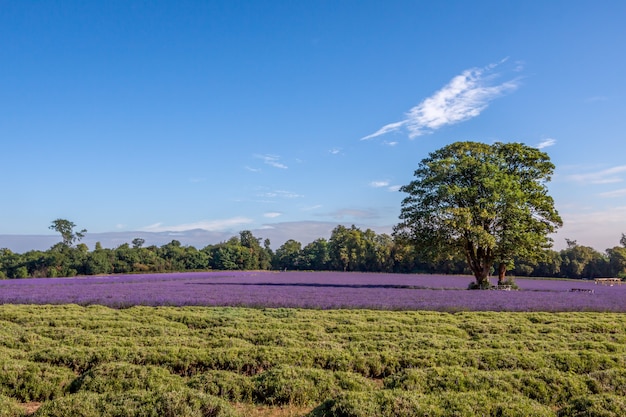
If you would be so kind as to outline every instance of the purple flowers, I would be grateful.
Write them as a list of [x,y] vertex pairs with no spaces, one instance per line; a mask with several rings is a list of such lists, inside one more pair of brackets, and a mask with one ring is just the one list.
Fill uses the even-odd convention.
[[[159,306],[172,305],[278,307],[329,308],[357,308],[453,311],[603,311],[626,312],[626,285],[607,286],[596,285],[591,281],[517,279],[518,291],[469,291],[465,289],[474,278],[467,276],[411,275],[376,273],[228,271],[160,274],[107,276],[76,278],[0,280],[0,303],[31,304],[98,304],[116,307],[139,305]],[[594,291],[573,291],[573,289]]]

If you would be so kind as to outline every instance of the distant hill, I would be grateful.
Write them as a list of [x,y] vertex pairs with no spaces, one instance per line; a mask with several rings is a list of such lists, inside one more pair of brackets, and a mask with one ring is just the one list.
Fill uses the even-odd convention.
[[[125,231],[121,232],[87,233],[81,242],[86,244],[90,250],[94,249],[96,242],[100,242],[104,248],[115,248],[125,243],[130,244],[134,238],[141,238],[145,240],[144,246],[156,245],[161,246],[177,239],[184,245],[193,246],[200,249],[208,245],[225,241],[234,236],[238,236],[240,231],[210,231],[202,229],[195,229],[179,232],[167,232]],[[256,238],[261,238],[261,245],[265,239],[270,239],[271,246],[274,250],[288,240],[293,239],[300,242],[303,246],[319,238],[329,239],[332,231],[339,223],[306,221],[307,222],[287,222],[268,224],[260,228],[250,230]],[[55,234],[37,235],[18,235],[0,234],[0,248],[7,248],[16,253],[22,253],[32,250],[46,250],[61,240],[60,236]],[[370,227],[377,233],[391,233],[392,226]],[[356,226],[364,230],[369,227],[357,224]]]

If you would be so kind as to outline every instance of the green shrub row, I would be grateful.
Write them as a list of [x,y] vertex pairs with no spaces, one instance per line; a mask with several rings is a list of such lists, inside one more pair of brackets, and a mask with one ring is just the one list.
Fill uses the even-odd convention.
[[522,396],[507,394],[494,390],[479,392],[437,394],[428,395],[396,390],[384,390],[371,394],[367,393],[349,392],[327,401],[312,411],[308,417],[471,417],[479,416],[486,417],[623,417],[626,413],[626,398],[614,395],[593,395],[575,398],[558,411]]
[[100,365],[88,371],[75,380],[69,387],[69,392],[92,392],[100,394],[119,393],[136,390],[161,392],[180,391],[188,388],[233,402],[257,403],[271,405],[314,405],[331,398],[344,391],[360,391],[373,388],[373,382],[357,374],[342,372],[332,372],[316,369],[283,366],[270,369],[253,377],[246,376],[227,371],[210,371],[185,379],[171,374],[162,368],[151,366],[141,366],[124,363],[110,363]]
[[583,374],[615,368],[626,368],[626,355],[621,348],[609,353],[585,349],[580,350],[533,351],[479,348],[406,350],[401,347],[381,349],[377,351],[362,350],[357,346],[338,347],[321,345],[304,348],[293,348],[258,346],[223,348],[209,348],[180,346],[173,340],[168,344],[157,346],[52,346],[34,349],[24,357],[20,354],[15,357],[33,362],[66,368],[75,373],[81,374],[100,364],[115,362],[128,362],[136,365],[161,367],[180,376],[189,377],[211,370],[223,370],[236,372],[245,375],[255,375],[273,367],[284,365],[357,373],[370,378],[382,378],[408,368],[452,367],[457,366],[488,371],[517,370],[533,371],[547,369]]
[[7,417],[24,417],[26,414],[23,408],[19,407],[17,401],[13,398],[0,394],[0,416]]
[[0,394],[12,397],[23,402],[37,401],[38,402],[49,400],[64,395],[69,385],[75,378],[74,373],[67,369],[62,367],[53,366],[43,363],[28,362],[22,360],[0,359]]
[[[138,409],[173,407],[177,402],[164,393],[175,392],[190,409],[178,409],[181,415],[197,415],[201,403],[217,397],[225,401],[274,406],[292,405],[314,407],[316,415],[366,415],[368,409],[376,415],[469,415],[472,410],[480,415],[600,415],[583,410],[623,410],[621,397],[626,397],[626,315],[607,313],[469,313],[395,312],[360,310],[331,310],[139,307],[118,310],[97,306],[0,306],[0,415],[22,415],[16,404],[34,401],[45,403],[38,413],[53,413],[51,406],[67,412],[87,398],[101,415],[122,415],[126,403]],[[463,400],[484,405],[464,409]],[[105,403],[120,405],[107,409]]]
[[580,314],[514,313],[466,313],[386,312],[362,310],[338,311],[288,310],[279,314],[263,310],[224,308],[159,308],[135,307],[125,310],[116,310],[95,306],[25,306],[23,311],[17,306],[1,306],[0,321],[4,324],[0,329],[0,346],[29,352],[44,346],[102,347],[111,346],[119,347],[168,346],[174,340],[186,348],[211,349],[249,348],[261,346],[300,349],[324,347],[364,352],[387,350],[420,351],[439,349],[500,349],[543,352],[548,348],[553,351],[564,350],[592,350],[598,353],[623,353],[626,348],[626,320],[623,315],[595,313]]
[[325,402],[310,413],[310,417],[460,417],[529,417],[555,417],[554,412],[549,408],[525,397],[505,394],[495,390],[480,392],[456,393],[426,395],[406,391],[390,390],[383,390],[372,394],[349,392]]
[[134,390],[130,391],[101,394],[91,392],[82,392],[70,395],[46,402],[35,412],[34,417],[117,417],[121,416],[128,417],[233,417],[238,415],[235,409],[225,401],[216,397],[189,390],[160,392],[156,391],[149,391]]
[[[399,389],[423,394],[452,393],[479,391],[487,391],[497,388],[499,392],[514,395],[521,395],[545,405],[562,405],[577,397],[606,392],[620,394],[622,390],[616,387],[602,386],[600,381],[606,377],[605,370],[597,374],[579,375],[548,369],[533,371],[480,371],[459,367],[447,367],[445,368],[407,369],[384,379],[384,387],[388,389]],[[613,374],[618,373],[620,378],[626,377],[626,370],[611,370]]]

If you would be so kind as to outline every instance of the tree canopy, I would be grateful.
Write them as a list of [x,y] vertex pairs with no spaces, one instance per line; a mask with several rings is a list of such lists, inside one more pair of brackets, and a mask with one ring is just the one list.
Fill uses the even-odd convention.
[[76,225],[72,222],[68,220],[59,218],[53,221],[49,228],[50,229],[56,231],[61,234],[62,240],[62,244],[68,247],[72,246],[76,242],[80,241],[84,236],[87,231],[85,228],[80,231],[74,232]]
[[[34,250],[19,254],[5,248],[0,248],[0,279],[52,277],[66,277],[80,275],[115,274],[154,272],[259,269],[341,271],[447,274],[468,274],[472,273],[461,250],[436,259],[407,240],[385,234],[378,234],[369,229],[362,230],[353,225],[349,227],[339,225],[331,232],[331,241],[321,237],[305,245],[292,239],[285,241],[274,253],[267,238],[260,247],[260,240],[249,231],[244,231],[226,241],[199,248],[183,245],[178,239],[161,246],[145,245],[142,238],[133,239],[133,244],[124,243],[115,248],[106,248],[97,241],[92,251],[83,243],[73,246],[66,246],[61,243],[56,244],[46,251]],[[590,247],[582,246],[575,241],[566,239],[569,247],[558,252],[551,249],[545,249],[540,257],[514,257],[511,272],[516,276],[575,278],[621,277],[626,280],[626,247],[616,246],[601,253]]]
[[421,161],[414,174],[415,180],[400,189],[409,195],[402,201],[400,222],[395,229],[395,235],[413,243],[422,251],[439,258],[460,252],[464,256],[476,279],[476,283],[480,288],[488,284],[488,277],[494,265],[498,265],[499,281],[503,281],[507,268],[513,267],[513,261],[516,257],[534,259],[542,255],[552,242],[549,235],[562,225],[562,221],[547,190],[546,183],[550,180],[554,167],[546,153],[520,143],[496,143],[492,145],[476,142],[456,142],[432,153]]

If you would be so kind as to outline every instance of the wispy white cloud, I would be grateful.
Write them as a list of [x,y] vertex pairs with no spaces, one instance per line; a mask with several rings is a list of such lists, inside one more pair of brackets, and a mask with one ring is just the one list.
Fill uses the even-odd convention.
[[444,126],[454,124],[468,120],[477,116],[486,109],[491,101],[504,94],[515,90],[519,85],[519,79],[515,78],[498,84],[493,81],[501,75],[493,70],[506,61],[506,59],[498,63],[489,65],[483,68],[476,68],[468,69],[452,79],[448,84],[431,96],[425,99],[407,112],[404,120],[388,124],[373,133],[362,138],[361,140],[368,140],[392,132],[397,132],[403,129],[407,131],[410,139],[430,133]]
[[276,155],[268,154],[261,155],[259,154],[254,156],[259,159],[260,159],[266,164],[273,167],[283,169],[287,169],[288,167],[280,161],[280,157]]
[[597,194],[601,197],[608,198],[613,198],[622,197],[626,196],[626,188],[620,188],[622,189],[613,190],[613,191],[604,192]]
[[300,210],[305,211],[310,211],[318,209],[324,206],[320,205],[322,204],[318,204],[316,205],[304,207]]
[[524,70],[525,62],[520,60],[519,60],[514,63],[514,66],[515,64],[513,71],[516,72],[521,72]]
[[278,212],[267,212],[266,214],[265,212],[263,216],[267,218],[276,218],[282,215],[282,213]]
[[258,197],[269,198],[282,198],[287,199],[300,198],[304,196],[302,195],[294,192],[283,190],[277,190],[273,191],[269,191],[257,194]]
[[548,138],[540,142],[536,147],[539,149],[544,149],[544,148],[552,146],[556,144],[557,140],[552,138]]
[[398,191],[401,187],[401,185],[390,185],[390,181],[384,180],[380,181],[373,181],[369,183],[369,186],[375,188],[386,188],[389,192],[394,192]]
[[251,172],[259,172],[262,170],[258,168],[253,168],[248,166],[245,166],[245,169]]
[[340,209],[330,213],[325,214],[337,220],[342,220],[346,218],[371,219],[377,218],[380,216],[376,212],[372,210],[352,209],[347,208],[345,209]]
[[399,142],[397,141],[384,141],[383,144],[391,147],[398,145]]
[[624,180],[619,174],[626,172],[626,165],[622,165],[599,171],[581,174],[574,174],[567,177],[571,180],[582,183],[595,184],[605,184],[621,182]]
[[373,181],[369,183],[370,186],[374,188],[380,188],[389,186],[389,181],[383,180],[385,181]]
[[620,239],[621,233],[625,231],[624,226],[624,220],[626,217],[626,206],[616,206],[598,210],[586,210],[582,208],[575,208],[570,211],[565,211],[561,212],[564,225],[555,236],[555,247],[558,249],[565,247],[565,238],[576,239],[580,244],[591,246],[600,251],[617,245]]
[[162,223],[156,223],[140,229],[141,231],[152,232],[180,232],[197,229],[201,229],[209,231],[222,231],[237,226],[250,223],[254,220],[244,217],[234,217],[227,219],[221,219],[208,221],[204,220],[196,222],[176,225],[165,225]]
[[334,149],[330,149],[329,152],[330,153],[334,155],[340,154],[341,150],[340,148],[332,148]]
[[200,177],[191,177],[193,178],[189,178],[189,182],[194,183],[198,183],[205,182],[206,180],[206,178]]

